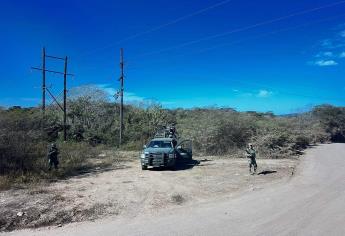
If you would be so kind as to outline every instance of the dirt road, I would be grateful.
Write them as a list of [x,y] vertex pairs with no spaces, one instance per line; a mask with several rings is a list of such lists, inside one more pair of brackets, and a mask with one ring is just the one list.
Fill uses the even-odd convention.
[[224,196],[207,201],[184,205],[160,211],[144,214],[140,214],[134,217],[109,218],[92,222],[74,223],[61,228],[43,229],[33,231],[29,230],[12,232],[8,235],[119,235],[345,235],[345,227],[344,223],[345,215],[345,164],[344,160],[345,150],[345,144],[323,145],[310,149],[303,158],[294,177],[290,181],[278,182],[258,188],[247,189],[236,195]]
[[[224,156],[204,156],[180,166],[176,171],[166,170],[153,170],[141,171],[137,152],[125,152],[120,155],[126,160],[116,159],[111,168],[99,169],[64,180],[58,180],[52,183],[42,183],[32,186],[22,186],[6,191],[0,191],[0,231],[9,231],[26,228],[32,228],[62,225],[64,226],[72,222],[86,221],[109,217],[118,219],[126,217],[130,219],[142,215],[154,214],[181,206],[197,205],[204,202],[214,201],[225,196],[233,196],[245,190],[252,189],[254,184],[258,189],[278,181],[288,181],[294,168],[299,161],[295,159],[278,159],[274,160],[264,159],[259,159],[259,171],[265,171],[254,178],[249,175],[247,160],[243,158],[231,158]],[[102,161],[104,157],[113,159],[114,152],[108,152],[98,159],[92,161]]]

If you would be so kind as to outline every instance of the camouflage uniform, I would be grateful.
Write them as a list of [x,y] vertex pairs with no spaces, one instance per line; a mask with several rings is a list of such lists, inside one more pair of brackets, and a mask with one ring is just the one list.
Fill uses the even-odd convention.
[[48,153],[48,158],[49,170],[48,168],[49,172],[54,164],[54,166],[55,169],[58,169],[58,163],[59,165],[58,157],[59,153],[58,149],[55,144],[52,144],[52,145]]
[[250,173],[251,171],[252,166],[255,174],[257,168],[256,157],[256,150],[252,147],[254,146],[250,145],[249,146],[246,150],[246,155],[248,159],[249,165],[249,169]]

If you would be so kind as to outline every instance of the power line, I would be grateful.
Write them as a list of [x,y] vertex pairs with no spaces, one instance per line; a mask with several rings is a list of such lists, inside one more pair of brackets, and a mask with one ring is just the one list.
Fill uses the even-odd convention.
[[[296,29],[299,28],[304,27],[323,22],[332,20],[340,17],[345,15],[345,14],[341,14],[339,15],[338,15],[326,18],[311,22],[306,23],[299,25],[278,30],[269,32],[252,37],[249,37],[245,39],[235,41],[230,43],[213,46],[197,52],[195,53],[201,53],[205,51],[211,50],[215,48],[230,45],[236,44],[246,40],[254,39],[278,33]],[[280,93],[290,95],[308,98],[319,99],[338,101],[344,101],[344,99],[340,98],[335,98],[320,96],[314,96],[306,94],[301,94],[289,91],[287,91],[268,86],[269,85],[258,83],[253,83],[242,81],[243,80],[230,79],[230,81],[236,82],[249,85],[254,85],[254,86],[272,90],[277,91]],[[303,88],[301,89],[307,88],[315,90],[316,89],[320,91],[320,92],[324,92],[324,90],[321,90],[316,88],[310,87],[306,87],[298,86],[298,88]],[[180,54],[180,57],[181,56],[193,54],[196,52],[192,53],[186,54]]]
[[[331,4],[325,5],[318,7],[309,9],[294,13],[284,16],[267,21],[264,21],[256,24],[226,32],[219,34],[214,35],[191,41],[185,43],[170,47],[154,51],[152,51],[136,55],[129,60],[132,60],[144,56],[157,54],[175,49],[176,49],[194,44],[199,42],[216,38],[228,35],[239,32],[246,31],[246,30],[269,24],[296,16],[303,15],[312,12],[331,7],[345,3],[345,1],[343,0],[344,1],[339,1]],[[199,12],[203,11],[202,12],[219,6],[225,4],[231,0],[227,0],[229,1],[224,1],[209,7],[202,10],[196,11]],[[192,13],[188,15],[192,15],[197,13]],[[273,34],[274,32],[270,33],[267,34]],[[168,23],[164,25],[168,25],[170,23]]]
[[190,41],[170,47],[169,47],[155,51],[152,51],[145,53],[140,54],[132,58],[132,60],[139,57],[147,56],[164,52],[172,50],[177,49],[191,45],[204,41],[206,41],[217,38],[227,36],[231,34],[242,32],[262,26],[270,24],[297,16],[299,16],[303,15],[323,9],[333,7],[345,3],[345,1],[339,1],[334,3],[325,5],[318,7],[305,10],[297,12],[284,16],[273,19],[266,21],[264,21],[248,26],[217,34]]
[[[345,14],[341,14],[335,16],[329,17],[315,21],[306,23],[299,25],[291,27],[284,28],[279,30],[269,32],[261,34],[251,37],[249,37],[231,42],[223,44],[221,44],[206,48],[200,50],[200,51],[188,53],[179,54],[178,56],[183,56],[196,54],[203,53],[210,50],[221,47],[226,46],[237,44],[247,40],[250,40],[259,38],[279,33],[297,29],[299,28],[306,27],[311,25],[320,23],[333,20],[340,17],[344,16]],[[134,63],[134,69],[138,69],[137,63]],[[170,59],[165,58],[163,59],[159,59],[159,61],[165,60],[167,61]],[[133,60],[126,64],[132,64]],[[139,64],[139,68],[141,67]]]
[[169,22],[159,25],[147,30],[140,32],[137,33],[122,39],[116,42],[110,44],[101,48],[96,49],[90,52],[82,53],[82,55],[87,55],[113,47],[113,46],[139,37],[148,34],[162,29],[169,26],[180,22],[187,19],[201,14],[215,8],[219,7],[228,3],[233,0],[225,0],[212,5],[207,7],[188,14],[177,18]]
[[[266,21],[260,22],[252,25],[218,34],[209,36],[199,39],[187,42],[171,47],[138,55],[133,58],[149,55],[156,54],[174,49],[179,49],[177,48],[188,46],[200,42],[226,36],[231,34],[240,32],[266,25],[276,22],[284,20],[297,16],[299,16],[313,12],[323,9],[333,7],[345,3],[345,1],[339,1],[334,3],[314,8],[301,11],[284,16]],[[324,21],[329,20],[328,18],[311,23],[307,23],[296,27],[290,27],[285,29],[274,31],[259,35],[255,37],[251,37],[244,40],[261,37],[268,35],[290,30],[296,29],[297,28],[306,26],[314,23],[318,23]],[[221,47],[227,45],[229,45],[241,42],[243,40],[239,40],[228,44],[224,44],[204,49],[204,51],[207,51],[217,47]],[[292,95],[313,98],[317,97],[310,96],[303,94],[303,95],[291,92],[281,92],[283,93]],[[341,99],[334,98],[318,97],[316,98],[335,100],[339,100]],[[142,34],[146,34],[152,32],[150,29]],[[133,38],[139,37],[141,33],[140,33],[133,36]],[[166,26],[174,23],[167,23]],[[158,31],[161,27],[156,27]],[[268,88],[265,84],[260,86],[265,86]],[[133,39],[130,36],[129,39]],[[336,17],[331,17],[332,19]],[[157,30],[152,30],[155,31]]]
[[297,29],[300,28],[301,28],[315,24],[333,20],[342,16],[345,16],[345,14],[341,14],[339,15],[330,17],[315,21],[306,23],[299,25],[285,28],[274,31],[272,31],[261,34],[251,37],[249,37],[235,41],[228,43],[220,44],[210,47],[202,49],[200,51],[192,53],[201,53],[218,48],[231,45],[240,43],[247,40],[256,39],[279,33]]
[[[260,38],[276,34],[283,32],[294,30],[300,28],[306,27],[311,25],[329,21],[333,20],[340,17],[345,16],[345,14],[342,14],[334,16],[325,18],[316,21],[310,22],[309,22],[295,26],[284,28],[277,30],[264,33],[248,37],[230,42],[216,45],[209,47],[200,49],[200,50],[192,52],[186,53],[182,53],[176,55],[178,56],[186,56],[203,53],[214,49],[226,46],[229,46],[241,43],[244,41],[246,41]],[[164,61],[169,61],[170,59],[166,57],[162,59],[157,59],[155,60]],[[133,60],[133,59],[128,63],[129,64],[133,64]],[[137,66],[134,67],[137,68]]]

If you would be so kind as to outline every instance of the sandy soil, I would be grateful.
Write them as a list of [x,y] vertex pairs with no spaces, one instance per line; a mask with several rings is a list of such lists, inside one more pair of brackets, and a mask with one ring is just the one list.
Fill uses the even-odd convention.
[[163,170],[152,170],[142,171],[135,153],[130,153],[129,161],[121,164],[115,164],[113,169],[101,170],[53,183],[46,186],[39,186],[22,189],[15,189],[0,192],[0,231],[8,231],[22,228],[46,226],[58,227],[71,222],[90,220],[108,216],[120,218],[129,218],[156,213],[182,206],[189,206],[205,202],[212,201],[225,196],[233,196],[247,190],[254,189],[262,189],[268,184],[290,180],[299,161],[295,159],[267,160],[258,159],[258,175],[253,176],[249,175],[246,159],[228,159],[224,157],[200,157],[187,165],[182,165],[177,171]]

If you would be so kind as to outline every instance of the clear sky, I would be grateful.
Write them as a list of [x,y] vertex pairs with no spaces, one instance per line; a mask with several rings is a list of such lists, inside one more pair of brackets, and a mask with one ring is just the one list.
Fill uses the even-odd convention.
[[[263,0],[259,1],[239,0],[175,0],[140,0],[112,1],[104,0],[92,1],[82,0],[37,1],[0,0],[0,73],[1,79],[0,106],[20,105],[25,106],[33,106],[40,103],[41,74],[37,71],[31,71],[30,66],[41,66],[41,50],[44,45],[49,55],[69,56],[69,71],[77,76],[69,81],[69,88],[92,83],[110,93],[114,93],[118,89],[119,65],[119,48],[124,47],[126,65],[125,98],[128,102],[136,100],[154,100],[169,108],[218,106],[231,107],[241,111],[249,110],[272,111],[279,114],[303,111],[314,105],[325,103],[345,106],[345,1],[335,0]],[[61,88],[62,77],[49,74],[47,84],[58,94]],[[47,60],[47,68],[57,70],[63,70],[63,63]]]

